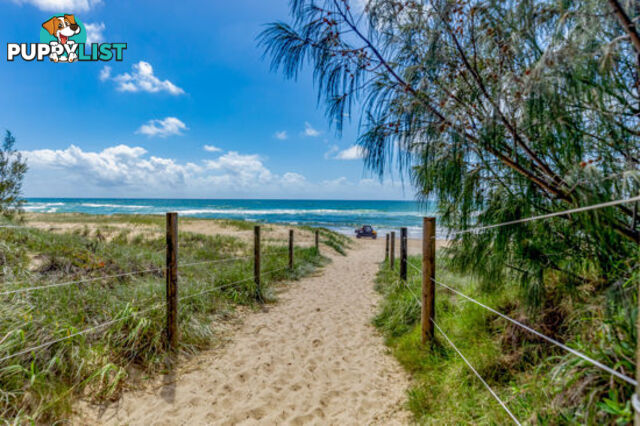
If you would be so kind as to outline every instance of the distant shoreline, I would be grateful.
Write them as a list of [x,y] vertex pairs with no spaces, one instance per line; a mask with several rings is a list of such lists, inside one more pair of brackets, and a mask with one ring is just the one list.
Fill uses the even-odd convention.
[[124,214],[157,215],[170,211],[177,212],[181,216],[202,218],[236,220],[274,224],[319,227],[327,228],[345,235],[353,236],[355,229],[363,225],[372,225],[380,236],[407,226],[409,238],[421,238],[422,217],[434,214],[424,210],[420,203],[413,201],[315,200],[245,199],[239,200],[159,199],[57,198],[30,198],[23,209],[30,213],[80,213],[100,215]]
[[[60,222],[64,223],[75,222],[74,217],[91,219],[94,218],[98,221],[102,221],[102,218],[108,221],[115,216],[139,216],[142,218],[149,216],[155,218],[161,217],[162,213],[149,214],[127,213],[103,214],[97,214],[77,212],[25,212],[24,217],[27,223],[37,224],[42,228],[49,226],[53,227]],[[248,229],[258,223],[279,228],[294,227],[300,227],[300,224],[286,223],[259,222],[248,220],[236,220],[230,221],[224,218],[203,218],[188,216],[182,216],[191,223],[201,221],[205,222],[209,221],[214,224],[225,224],[238,222],[238,226],[243,223],[247,225]],[[385,244],[386,233],[378,233],[378,238],[374,240],[364,238],[360,241],[371,241],[372,243]],[[413,236],[409,235],[410,247],[421,248],[415,244],[423,241],[420,236]],[[435,241],[438,247],[443,247],[447,245],[449,240],[439,238]],[[355,228],[351,233],[341,232],[340,233],[356,241]],[[399,248],[399,229],[393,229],[396,234],[396,247]],[[87,222],[78,219],[77,224]]]

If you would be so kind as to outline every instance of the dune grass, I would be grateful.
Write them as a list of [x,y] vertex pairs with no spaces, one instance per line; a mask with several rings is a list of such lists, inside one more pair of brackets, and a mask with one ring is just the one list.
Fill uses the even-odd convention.
[[[97,278],[93,281],[0,296],[0,419],[13,423],[51,423],[68,417],[75,397],[82,395],[97,401],[117,398],[135,371],[137,377],[151,377],[155,373],[167,371],[164,331],[165,320],[163,267],[165,260],[164,222],[156,217],[133,216],[114,218],[119,223],[143,224],[157,227],[158,232],[139,233],[109,229],[110,218],[80,215],[81,221],[104,223],[104,228],[78,230],[72,233],[55,233],[30,228],[0,229],[0,293],[38,286]],[[179,356],[188,356],[219,343],[226,323],[235,315],[236,306],[256,307],[252,257],[230,261],[179,267]],[[329,261],[313,248],[296,248],[294,271],[288,271],[287,246],[265,245],[262,252],[263,292],[267,301],[275,300],[278,281],[301,278]],[[179,264],[186,264],[252,255],[253,247],[237,238],[228,236],[207,236],[185,232],[179,232]],[[7,356],[59,339],[65,339],[52,345],[3,360]],[[107,326],[69,338],[76,333],[111,321]],[[132,271],[148,271],[139,274],[108,278]]]
[[[627,424],[633,420],[628,396],[632,393],[631,386],[607,374],[447,290],[436,286],[436,322],[521,422],[531,424]],[[409,266],[407,285],[399,280],[398,265],[394,271],[383,263],[377,277],[376,288],[385,297],[373,322],[383,333],[393,354],[413,376],[412,386],[408,391],[408,406],[418,424],[512,424],[510,418],[445,339],[437,330],[434,345],[420,345],[420,306],[414,295],[421,296],[421,275]],[[437,279],[493,308],[531,326],[628,375],[633,377],[634,318],[624,318],[630,325],[629,335],[621,335],[620,327],[609,327],[600,307],[603,298],[592,297],[592,304],[580,304],[561,299],[538,312],[532,312],[520,304],[518,285],[497,286],[492,292],[482,289],[471,279],[454,275],[440,267]],[[420,257],[410,257],[408,261],[420,269]]]
[[346,255],[346,249],[351,246],[351,240],[346,236],[330,230],[323,227],[315,228],[308,226],[300,226],[300,228],[311,232],[318,230],[320,243],[330,247],[338,253],[344,256]]

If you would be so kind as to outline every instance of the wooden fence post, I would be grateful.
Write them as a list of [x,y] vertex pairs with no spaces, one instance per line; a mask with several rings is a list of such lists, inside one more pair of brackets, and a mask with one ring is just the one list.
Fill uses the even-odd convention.
[[422,336],[422,343],[425,344],[427,340],[432,341],[434,334],[434,326],[431,320],[435,318],[435,228],[435,217],[425,217],[423,220],[423,247],[422,270],[422,305],[421,314]]
[[289,230],[289,268],[292,272],[293,271],[294,267],[294,230],[290,229],[292,230]]
[[407,228],[402,226],[400,237],[400,276],[402,280],[407,281]]
[[166,327],[168,348],[171,350],[176,349],[178,341],[177,314],[178,292],[178,264],[177,260],[178,254],[178,214],[174,212],[166,213],[166,296],[167,322]]
[[386,235],[385,253],[385,260],[386,262],[389,258],[389,252],[390,236],[388,232]]
[[319,253],[319,230],[315,230],[315,248],[318,255]]
[[389,263],[390,269],[394,269],[395,265],[395,232],[391,231],[390,244],[390,252]]
[[254,228],[254,280],[256,288],[256,297],[258,301],[262,302],[263,300],[261,286],[261,279],[260,246],[260,226],[256,225]]

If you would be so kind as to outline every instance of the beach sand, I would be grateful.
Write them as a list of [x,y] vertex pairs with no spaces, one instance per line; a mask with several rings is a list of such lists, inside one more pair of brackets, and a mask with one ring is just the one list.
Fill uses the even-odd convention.
[[[411,417],[404,407],[409,378],[396,360],[389,354],[381,336],[371,324],[380,296],[373,290],[373,281],[384,254],[384,240],[356,240],[346,257],[336,254],[327,247],[322,247],[323,252],[332,258],[332,262],[316,275],[293,283],[279,295],[279,302],[257,313],[250,313],[225,348],[201,353],[172,375],[166,375],[155,385],[143,390],[127,392],[119,401],[106,407],[98,407],[85,403],[80,405],[74,424],[190,425],[195,424],[408,424]],[[417,252],[421,242],[411,241],[410,252]]]

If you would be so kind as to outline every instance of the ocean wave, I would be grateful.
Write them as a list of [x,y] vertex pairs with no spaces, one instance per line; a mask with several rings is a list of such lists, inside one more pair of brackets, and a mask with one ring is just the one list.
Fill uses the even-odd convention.
[[373,210],[350,210],[328,209],[264,209],[260,210],[244,209],[236,209],[202,208],[200,209],[177,209],[176,211],[186,215],[209,214],[258,215],[307,215],[311,214],[320,215],[351,216],[412,216],[419,217],[424,215],[422,213],[410,212],[393,212]]
[[61,202],[27,202],[26,204],[29,206],[47,207],[48,206],[63,206],[67,203]]
[[79,205],[83,206],[81,207],[102,208],[122,208],[131,209],[150,208],[150,206],[134,205],[107,204],[87,203],[83,203]]
[[[50,210],[56,207],[60,207],[65,205],[65,203],[59,202],[49,202],[51,203],[43,202],[36,202],[34,203],[28,203],[22,208],[26,211],[31,212],[51,212]],[[56,208],[53,212],[57,211]]]

